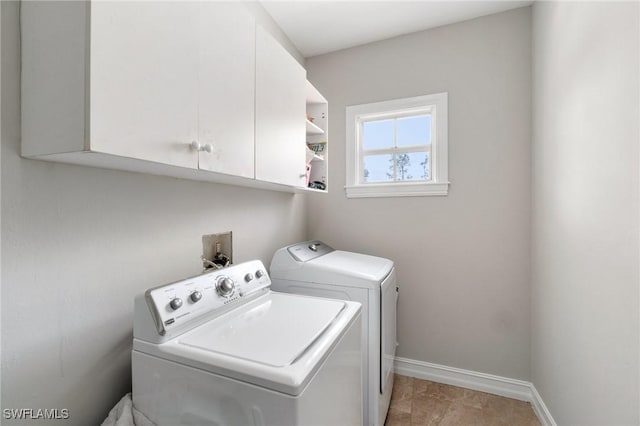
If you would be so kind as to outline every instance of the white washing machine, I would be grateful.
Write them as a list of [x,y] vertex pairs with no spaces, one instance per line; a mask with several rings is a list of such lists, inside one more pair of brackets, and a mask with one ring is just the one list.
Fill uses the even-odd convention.
[[361,358],[361,308],[359,303],[271,292],[271,282],[261,261],[255,260],[148,290],[135,300],[133,350],[132,354],[133,404],[157,425],[243,425],[362,425]]
[[319,241],[310,241],[279,249],[274,255],[270,267],[273,290],[277,291],[361,302],[362,306],[362,342],[364,379],[363,383],[364,403],[363,419],[365,425],[380,426],[384,424],[390,401],[393,384],[393,365],[396,347],[396,311],[398,292],[394,265],[391,260],[367,255],[336,250]]

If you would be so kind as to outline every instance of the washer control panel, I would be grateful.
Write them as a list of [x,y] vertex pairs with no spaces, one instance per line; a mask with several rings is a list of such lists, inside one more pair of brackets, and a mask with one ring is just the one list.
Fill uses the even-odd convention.
[[147,290],[145,294],[145,298],[151,312],[159,334],[164,335],[166,331],[222,308],[229,303],[240,300],[260,290],[270,288],[271,282],[264,266],[260,260],[253,260],[225,268],[173,283]]

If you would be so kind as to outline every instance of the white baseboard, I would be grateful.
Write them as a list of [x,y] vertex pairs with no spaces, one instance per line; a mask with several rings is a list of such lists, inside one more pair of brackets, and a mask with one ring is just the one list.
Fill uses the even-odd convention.
[[532,407],[540,422],[544,426],[557,426],[557,423],[556,423],[547,407],[544,403],[535,386],[531,384],[532,395],[532,399],[531,401]]
[[535,413],[543,426],[557,426],[546,406],[535,388],[531,382],[508,378],[484,373],[436,364],[399,357],[395,357],[395,373],[407,376],[466,388],[520,400],[530,402]]
[[397,357],[395,359],[395,371],[399,374],[471,389],[507,397],[524,401],[532,401],[531,383],[525,381],[513,379],[467,370],[420,361]]

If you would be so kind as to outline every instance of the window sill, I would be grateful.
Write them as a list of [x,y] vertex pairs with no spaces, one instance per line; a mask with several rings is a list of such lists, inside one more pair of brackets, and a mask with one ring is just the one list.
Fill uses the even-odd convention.
[[445,183],[439,182],[437,183],[409,183],[373,184],[346,186],[345,189],[347,198],[362,198],[385,197],[403,197],[426,196],[448,196],[449,181]]

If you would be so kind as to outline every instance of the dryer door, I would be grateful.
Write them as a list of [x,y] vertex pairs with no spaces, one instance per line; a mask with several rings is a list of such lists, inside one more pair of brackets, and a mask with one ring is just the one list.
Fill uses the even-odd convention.
[[380,289],[381,293],[380,322],[381,337],[380,358],[380,391],[382,395],[387,391],[386,387],[393,383],[389,376],[393,374],[395,353],[396,349],[396,318],[397,294],[395,267],[383,282]]

